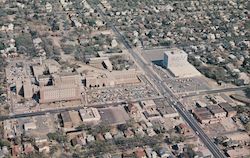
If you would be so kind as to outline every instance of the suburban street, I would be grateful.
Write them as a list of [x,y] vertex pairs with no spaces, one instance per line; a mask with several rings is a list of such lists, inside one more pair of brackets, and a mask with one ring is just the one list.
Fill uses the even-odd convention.
[[241,91],[245,89],[250,87],[250,86],[239,86],[241,87],[226,88],[221,89],[209,90],[197,92],[193,92],[189,93],[186,95],[182,95],[182,98],[186,98],[196,96],[202,95],[206,95],[218,93],[230,92],[235,91]]

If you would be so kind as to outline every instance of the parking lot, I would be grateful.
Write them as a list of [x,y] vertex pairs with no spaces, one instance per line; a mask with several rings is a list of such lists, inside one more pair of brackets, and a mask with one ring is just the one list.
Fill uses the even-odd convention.
[[179,93],[192,92],[196,91],[209,90],[209,86],[203,78],[199,77],[192,77],[194,78],[189,78],[171,79],[166,79],[165,82],[168,87],[175,93]]
[[110,102],[119,101],[130,100],[143,99],[147,98],[156,97],[159,95],[158,93],[152,86],[145,77],[141,78],[140,78],[143,83],[137,84],[133,84],[127,85],[129,84],[117,86],[115,87],[103,88],[88,90],[86,94],[87,94],[87,100],[89,104],[98,103]]

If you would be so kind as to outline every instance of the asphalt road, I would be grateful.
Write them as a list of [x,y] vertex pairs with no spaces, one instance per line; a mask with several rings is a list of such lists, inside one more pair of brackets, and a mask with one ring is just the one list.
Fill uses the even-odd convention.
[[[63,108],[51,109],[40,111],[26,113],[20,114],[14,114],[6,116],[0,116],[0,121],[2,121],[10,119],[14,119],[26,117],[38,116],[39,115],[53,114],[59,113],[67,111],[73,111],[73,110],[77,111],[84,108],[88,107],[103,108],[109,107],[112,106],[116,106],[120,105],[124,103],[128,103],[128,101],[128,100],[120,100],[122,101],[118,101],[110,103],[105,102],[105,103],[94,104],[90,104],[85,106],[81,106],[67,107]],[[145,99],[129,100],[131,103],[137,102],[143,100],[161,99],[165,97],[160,96],[156,96],[154,97],[153,97]]]
[[134,52],[132,48],[126,39],[120,32],[113,24],[109,22],[105,15],[99,7],[95,8],[97,9],[103,18],[111,28],[118,38],[124,45],[128,51],[134,58],[138,65],[142,68],[144,72],[151,80],[156,86],[161,94],[165,97],[168,102],[176,108],[179,113],[185,120],[189,125],[195,132],[204,143],[213,155],[217,158],[224,158],[225,156],[221,151],[214,143],[205,133],[199,125],[195,118],[192,117],[188,111],[186,111],[184,106],[179,102],[177,98],[172,92],[162,81],[163,81],[159,76],[154,74],[156,73],[151,69],[150,70],[150,65],[144,62],[138,54],[138,53]]
[[247,88],[250,88],[250,86],[243,86],[239,87],[227,88],[212,90],[209,90],[197,92],[193,92],[186,95],[183,95],[182,98],[193,97],[193,96],[206,95],[219,93],[230,92],[235,91],[239,91],[243,90]]
[[[77,107],[70,107],[54,109],[41,111],[26,113],[21,114],[17,114],[6,116],[0,116],[0,121],[6,120],[9,119],[14,119],[26,117],[38,116],[39,115],[44,115],[48,113],[50,114],[61,113],[67,111],[75,110],[79,110],[84,108],[83,106],[79,106]],[[117,102],[117,103],[104,104],[94,105],[94,107],[101,108],[107,107],[109,106],[113,106],[121,104],[121,102]]]

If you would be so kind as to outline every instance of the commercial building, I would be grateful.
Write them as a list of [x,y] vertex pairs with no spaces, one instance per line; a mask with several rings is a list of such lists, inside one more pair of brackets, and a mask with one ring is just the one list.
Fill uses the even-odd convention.
[[164,118],[175,118],[179,117],[179,114],[177,112],[166,100],[163,99],[159,99],[154,101],[156,105],[157,109]]
[[33,90],[31,82],[32,81],[28,78],[26,78],[22,80],[17,80],[16,83],[16,94],[19,95],[23,96],[26,99],[31,99],[33,96]]
[[147,108],[146,108],[144,112],[143,112],[145,116],[148,120],[160,119],[161,117],[160,113],[157,111],[156,107],[149,107]]
[[204,124],[215,123],[219,121],[216,117],[215,119],[213,115],[207,108],[197,108],[192,111],[192,112],[197,120],[201,123]]
[[112,63],[111,63],[109,59],[103,61],[104,66],[107,70],[112,71],[113,69]]
[[216,105],[211,105],[207,106],[207,107],[216,118],[222,118],[226,117],[226,113],[227,115],[226,111],[223,110],[219,105],[215,104]]
[[114,71],[100,74],[92,73],[88,73],[86,76],[86,87],[92,88],[93,87],[99,87],[112,86],[124,84],[133,84],[140,83],[140,81],[138,77],[138,72],[137,74],[136,70],[124,70],[122,71]]
[[43,60],[42,62],[41,58],[39,62],[41,63],[32,66],[33,73],[37,80],[38,80],[39,76],[43,75],[44,73],[45,72],[51,74],[57,73],[59,70],[60,69],[60,65],[57,61],[50,59]]
[[54,75],[51,77],[52,83],[52,85],[49,85],[50,80],[49,76],[48,78],[41,78],[41,80],[39,80],[40,88],[40,103],[46,103],[60,101],[64,101],[77,100],[81,98],[80,93],[80,81],[81,83],[80,77],[79,75],[75,73],[76,74],[68,74]]
[[27,99],[31,99],[33,96],[33,91],[31,81],[29,78],[25,78],[27,79],[24,79],[23,84],[23,88],[24,98]]
[[188,62],[188,56],[184,51],[177,48],[173,48],[164,52],[163,66],[169,70],[175,77],[190,77],[197,76],[201,75],[199,71],[193,66]]
[[147,100],[143,101],[140,101],[140,106],[144,109],[151,108],[152,107],[156,107],[156,105],[154,101],[155,100]]
[[225,102],[224,103],[220,103],[219,106],[225,110],[227,114],[227,117],[232,117],[236,115],[237,113],[237,112],[229,103]]
[[79,110],[81,118],[83,122],[96,122],[100,120],[101,118],[101,117],[97,109],[95,108],[90,108],[88,109],[81,109]]
[[23,89],[22,81],[20,80],[16,80],[16,94],[19,95],[22,93],[22,87]]

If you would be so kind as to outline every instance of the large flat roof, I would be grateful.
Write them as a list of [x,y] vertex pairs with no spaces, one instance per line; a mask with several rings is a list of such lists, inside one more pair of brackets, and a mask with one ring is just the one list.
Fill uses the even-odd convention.
[[171,49],[166,49],[164,53],[164,54],[171,55],[182,54],[186,54],[185,51],[182,50],[178,48],[169,48]]
[[194,66],[187,62],[188,63],[184,65],[186,66],[178,67],[170,67],[168,68],[175,77],[187,77],[200,76],[201,74]]

